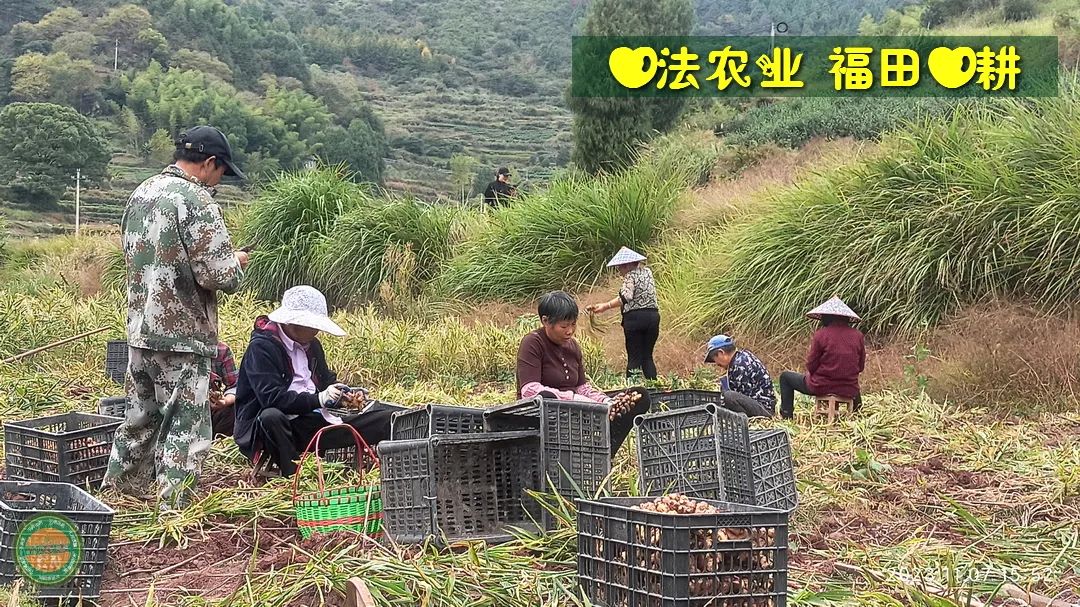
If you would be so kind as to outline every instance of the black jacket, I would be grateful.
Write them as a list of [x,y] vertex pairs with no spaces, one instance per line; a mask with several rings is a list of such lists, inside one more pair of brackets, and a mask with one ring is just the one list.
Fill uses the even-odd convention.
[[506,183],[497,180],[489,183],[484,193],[484,202],[492,207],[496,207],[505,203],[508,199],[516,194],[516,188]]
[[[276,408],[287,414],[306,414],[320,408],[317,394],[293,392],[289,390],[293,376],[293,369],[287,351],[276,331],[268,327],[270,319],[261,315],[256,321],[251,340],[242,358],[237,386],[234,438],[240,450],[250,458],[254,455],[255,422],[260,412],[267,408]],[[328,368],[325,353],[317,338],[310,344],[308,352],[309,364],[316,387],[320,391],[337,382],[336,374]]]

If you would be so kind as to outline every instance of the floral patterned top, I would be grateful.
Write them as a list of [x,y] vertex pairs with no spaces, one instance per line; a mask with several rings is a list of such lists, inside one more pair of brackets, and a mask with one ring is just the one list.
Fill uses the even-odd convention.
[[655,282],[650,268],[639,266],[625,275],[622,287],[619,292],[619,296],[622,301],[622,314],[635,310],[644,309],[658,309],[658,303]]
[[727,374],[730,390],[749,396],[770,410],[774,409],[776,399],[773,384],[764,364],[754,355],[750,351],[740,349],[735,354],[729,366]]

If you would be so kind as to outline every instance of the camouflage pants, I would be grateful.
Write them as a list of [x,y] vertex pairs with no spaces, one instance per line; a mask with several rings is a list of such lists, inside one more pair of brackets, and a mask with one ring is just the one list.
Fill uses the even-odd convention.
[[208,399],[209,395],[210,358],[191,353],[162,352],[129,347],[127,390],[130,405],[124,421],[117,430],[106,475],[103,484],[136,495],[142,482],[137,480],[151,463],[158,483],[159,496],[163,503],[179,508],[184,506],[195,486],[202,464],[212,444],[211,417]]

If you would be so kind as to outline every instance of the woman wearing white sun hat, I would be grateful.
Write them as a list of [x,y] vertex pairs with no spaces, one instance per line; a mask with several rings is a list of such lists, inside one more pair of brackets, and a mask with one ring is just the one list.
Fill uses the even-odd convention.
[[660,320],[655,282],[651,270],[642,264],[646,257],[626,247],[622,247],[606,266],[616,267],[623,277],[623,283],[617,297],[607,302],[586,306],[586,312],[599,313],[621,306],[627,361],[626,376],[630,377],[635,370],[640,370],[646,379],[655,380],[657,376],[653,353],[659,334]]
[[[321,331],[340,337],[347,333],[329,317],[325,296],[315,288],[304,285],[288,289],[283,295],[280,307],[256,320],[251,340],[241,362],[238,380],[234,437],[241,452],[251,458],[262,448],[288,477],[296,471],[295,461],[317,431],[325,426],[343,423],[353,426],[371,447],[389,437],[391,415],[397,408],[375,402],[362,413],[338,418],[326,409],[344,400],[355,407],[363,403],[355,400],[364,396],[348,394],[347,386],[338,382],[336,374],[328,367],[324,350],[317,336]],[[320,444],[332,448],[353,443],[351,433],[330,432]]]

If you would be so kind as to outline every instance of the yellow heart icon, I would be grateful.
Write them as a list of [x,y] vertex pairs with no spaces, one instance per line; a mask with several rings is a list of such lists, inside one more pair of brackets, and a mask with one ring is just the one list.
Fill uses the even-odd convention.
[[652,80],[657,70],[657,55],[654,49],[647,47],[641,47],[634,49],[627,47],[618,47],[610,53],[608,62],[610,71],[617,81],[623,86],[630,89],[640,88]]
[[[954,49],[940,47],[935,49],[930,53],[927,64],[934,79],[945,88],[956,89],[967,84],[975,74],[976,60],[975,51],[969,47],[961,47]],[[964,69],[964,59],[968,60],[966,69]]]

